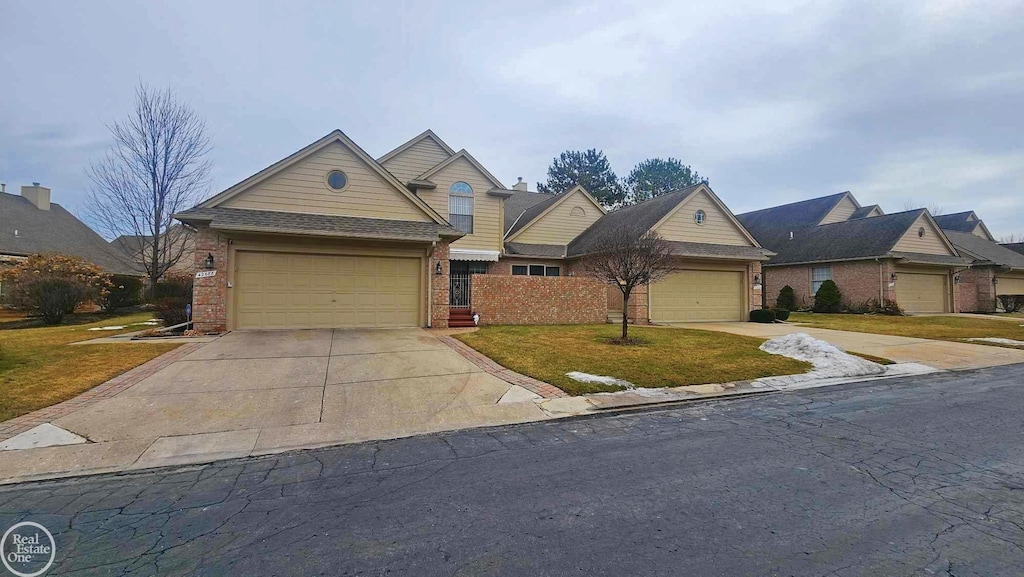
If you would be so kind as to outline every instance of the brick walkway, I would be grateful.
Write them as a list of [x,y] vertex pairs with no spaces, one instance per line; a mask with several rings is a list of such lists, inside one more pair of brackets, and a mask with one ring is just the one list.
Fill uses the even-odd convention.
[[[97,402],[114,396],[134,385],[181,358],[199,349],[204,343],[194,343],[181,346],[109,380],[71,399],[0,423],[0,442],[42,424],[47,423]],[[127,345],[131,346],[147,346],[145,345]]]
[[522,387],[545,398],[554,398],[569,397],[566,393],[557,387],[521,374],[504,367],[460,341],[449,336],[437,336],[441,341],[488,373],[508,383]]

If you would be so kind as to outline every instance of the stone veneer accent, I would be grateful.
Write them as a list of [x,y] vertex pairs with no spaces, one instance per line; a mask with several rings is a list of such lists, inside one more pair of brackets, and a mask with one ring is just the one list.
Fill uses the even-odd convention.
[[607,313],[607,295],[606,286],[591,278],[562,276],[558,277],[520,276],[479,274],[472,277],[472,298],[473,310],[480,315],[480,324],[525,324],[529,325],[562,324],[594,324],[606,322]]
[[[450,265],[449,257],[450,251],[450,243],[442,241],[435,244],[428,266],[428,275],[430,275],[431,298],[430,326],[434,328],[447,328],[449,319]],[[442,275],[436,275],[435,271],[438,261],[442,266]]]
[[193,300],[193,318],[195,330],[202,334],[223,332],[227,330],[228,276],[229,267],[228,258],[228,240],[207,225],[198,228],[195,241],[194,264],[196,272],[206,270],[204,262],[209,254],[214,255],[216,275],[212,277],[194,279]]

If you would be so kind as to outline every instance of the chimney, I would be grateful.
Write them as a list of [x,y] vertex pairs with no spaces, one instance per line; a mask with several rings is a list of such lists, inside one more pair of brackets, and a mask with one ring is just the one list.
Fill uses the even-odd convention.
[[792,231],[790,231],[789,235],[789,239],[792,240],[794,240],[794,232]]
[[528,183],[524,182],[522,177],[518,177],[518,181],[513,187],[514,190],[521,191],[528,191]]
[[0,183],[0,193],[6,193],[6,183]]
[[21,196],[27,199],[35,205],[39,210],[50,210],[50,189],[46,187],[41,187],[39,182],[33,182],[31,186],[21,186]]

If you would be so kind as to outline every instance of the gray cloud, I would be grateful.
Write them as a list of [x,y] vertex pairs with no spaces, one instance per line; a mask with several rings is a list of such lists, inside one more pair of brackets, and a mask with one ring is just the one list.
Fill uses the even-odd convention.
[[381,154],[429,126],[456,148],[467,148],[505,182],[542,179],[550,158],[565,148],[602,147],[622,175],[646,156],[677,156],[696,167],[736,212],[846,189],[893,212],[911,198],[957,210],[976,209],[997,236],[1024,232],[1019,196],[1024,184],[1024,114],[1019,105],[1024,95],[1024,40],[1019,32],[1024,2],[943,0],[912,5],[904,2],[788,2],[644,3],[638,7],[609,2],[463,3],[384,2],[343,5],[177,2],[171,5],[69,4],[57,10],[37,2],[6,2],[0,9],[0,21],[7,22],[0,73],[7,82],[0,117],[0,179],[14,186],[37,179],[53,186],[56,201],[79,210],[88,184],[83,170],[108,142],[104,124],[127,113],[137,81],[172,86],[208,119],[215,145],[213,190],[225,188],[335,128],[341,128],[372,154]]

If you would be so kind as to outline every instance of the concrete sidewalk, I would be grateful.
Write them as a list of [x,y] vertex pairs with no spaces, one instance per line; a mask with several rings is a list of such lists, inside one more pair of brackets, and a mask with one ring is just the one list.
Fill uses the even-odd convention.
[[1024,363],[1024,350],[981,345],[914,338],[814,328],[798,324],[767,324],[744,322],[725,322],[721,323],[680,323],[670,325],[675,327],[724,332],[767,339],[794,333],[805,333],[838,346],[848,351],[886,358],[898,363],[918,363],[945,370],[956,370],[973,369],[1020,363]]

